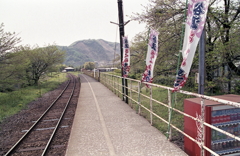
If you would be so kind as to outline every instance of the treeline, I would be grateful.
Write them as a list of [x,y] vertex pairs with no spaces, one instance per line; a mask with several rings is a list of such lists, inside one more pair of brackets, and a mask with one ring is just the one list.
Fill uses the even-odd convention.
[[21,38],[20,38],[14,33],[4,32],[4,24],[1,24],[0,27],[0,92],[11,91],[15,89],[15,88],[27,86],[38,85],[40,78],[50,72],[54,72],[59,71],[60,67],[64,60],[65,52],[60,50],[54,45],[49,45],[45,47],[41,47],[35,46],[37,47],[32,48],[28,46],[16,46],[21,42]]
[[[239,0],[221,0],[223,1],[214,0],[210,2],[208,10],[207,18],[205,26],[206,33],[205,70],[206,75],[205,80],[205,94],[214,94],[235,93],[240,94],[240,24],[240,5]],[[145,23],[148,27],[146,32],[138,34],[132,42],[131,51],[131,64],[130,77],[137,78],[139,79],[145,68],[145,62],[147,49],[148,35],[149,29],[153,28],[159,32],[159,44],[158,55],[154,71],[154,83],[158,83],[172,87],[175,79],[176,69],[181,65],[177,62],[182,62],[181,52],[184,32],[184,24],[186,20],[185,14],[187,13],[186,1],[178,0],[150,0],[149,6],[146,6],[141,14],[136,14],[131,18],[136,21]],[[187,83],[183,89],[197,92],[197,84],[195,82],[195,74],[198,73],[198,47],[197,49],[189,77]],[[178,60],[180,55],[180,60]]]

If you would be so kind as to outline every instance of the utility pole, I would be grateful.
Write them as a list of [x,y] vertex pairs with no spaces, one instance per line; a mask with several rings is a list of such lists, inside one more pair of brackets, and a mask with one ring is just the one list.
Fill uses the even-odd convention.
[[[123,13],[122,0],[118,0],[118,10],[119,22],[118,26],[119,24],[120,41],[121,57],[121,64],[122,66],[123,54],[123,45],[122,36],[123,38],[125,34],[124,33],[124,26],[125,26],[124,22]],[[127,79],[122,78],[122,85],[123,101],[126,101],[124,102],[128,103],[128,91],[127,86],[128,88]],[[121,68],[121,74],[123,78],[123,68]],[[127,96],[124,96],[125,95]]]
[[203,28],[202,34],[200,38],[199,45],[199,77],[198,92],[200,94],[204,94],[204,89],[205,73],[205,28]]

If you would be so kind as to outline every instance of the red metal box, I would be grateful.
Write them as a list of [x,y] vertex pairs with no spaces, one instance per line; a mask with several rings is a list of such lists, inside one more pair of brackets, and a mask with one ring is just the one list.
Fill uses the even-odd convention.
[[[215,126],[223,130],[233,134],[240,137],[240,108],[237,108],[212,101],[208,100],[204,100],[205,104],[205,122]],[[240,142],[233,139],[221,133],[211,129],[212,128],[205,127],[205,145],[220,155],[227,155],[231,156],[236,155],[240,155]],[[201,98],[191,98],[184,100],[184,112],[194,117],[201,115]],[[184,117],[184,132],[193,138],[196,139],[199,132],[197,130],[197,122],[187,117]],[[191,156],[200,156],[201,152],[200,147],[194,142],[188,138],[184,136],[184,149],[187,154]],[[229,94],[228,95],[214,96],[216,98],[227,100],[235,102],[240,102],[240,95]],[[210,156],[210,152],[205,152],[205,156]]]

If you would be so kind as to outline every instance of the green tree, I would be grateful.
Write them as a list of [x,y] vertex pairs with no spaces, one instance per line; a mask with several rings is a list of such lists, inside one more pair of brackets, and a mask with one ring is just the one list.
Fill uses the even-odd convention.
[[6,58],[4,58],[7,53],[7,52],[11,52],[15,50],[17,48],[16,45],[21,42],[21,38],[17,37],[16,33],[4,32],[4,25],[3,22],[0,26],[0,63]]
[[26,56],[29,60],[28,68],[26,70],[26,74],[28,81],[30,85],[37,85],[40,78],[50,70],[52,71],[52,69],[59,64],[63,63],[65,54],[65,52],[60,50],[55,46],[53,45],[51,45],[43,48],[39,48],[39,47],[32,50],[26,50],[25,53]]
[[217,3],[216,5],[217,1],[213,1],[209,8],[208,17],[206,22],[207,38],[207,47],[208,47],[206,55],[208,59],[207,58],[206,66],[207,80],[211,82],[214,81],[214,73],[218,73],[219,80],[212,83],[214,87],[210,88],[212,92],[215,87],[219,86],[218,82],[222,79],[221,83],[227,82],[223,79],[227,79],[228,85],[228,94],[231,90],[231,80],[234,75],[240,76],[240,69],[234,64],[240,61],[240,47],[239,42],[240,38],[239,34],[240,26],[240,5],[239,1],[235,0],[223,0],[223,3]]
[[5,55],[5,58],[1,65],[0,76],[1,77],[0,82],[0,86],[1,90],[0,91],[4,91],[8,90],[9,91],[13,90],[17,87],[19,87],[26,83],[25,70],[27,68],[29,61],[24,55],[23,52],[19,51],[20,52],[9,53]]
[[178,58],[179,50],[181,49],[180,44],[182,32],[182,23],[184,20],[185,2],[180,0],[169,0],[165,1],[157,0],[150,0],[150,4],[145,8],[145,12],[141,14],[136,14],[135,17],[131,17],[140,22],[144,22],[149,28],[153,28],[158,30],[159,34],[158,39],[159,37],[158,45],[159,49],[158,50],[158,56],[156,62],[154,71],[160,75],[164,75],[170,72],[172,73],[176,71],[177,67]]
[[84,65],[84,69],[89,70],[93,70],[95,67],[95,63],[93,62],[85,62]]
[[[222,79],[227,77],[231,83],[231,74],[235,73],[239,75],[239,69],[234,63],[239,62],[240,58],[240,46],[239,42],[240,38],[239,36],[240,24],[240,4],[238,0],[223,0],[223,4],[216,0],[210,2],[207,18],[206,25],[206,70],[208,83],[212,85],[212,81],[215,79],[214,74],[222,68],[227,68],[228,72],[221,70],[222,74],[221,73]],[[157,29],[159,32],[159,52],[155,67],[155,69],[158,74],[165,75],[170,74],[175,75],[173,70],[177,68],[178,56],[181,49],[182,22],[184,22],[185,6],[185,1],[179,0],[169,0],[165,1],[159,0],[150,0],[150,4],[146,7],[145,6],[145,11],[141,14],[137,14],[132,18],[140,22],[144,22],[151,28]],[[193,74],[193,69],[197,73],[198,58],[196,53],[193,64],[192,69],[190,74]],[[220,84],[216,84],[217,86],[222,85]]]
[[17,49],[19,49],[20,48],[16,46],[19,42],[20,44],[21,39],[17,37],[18,36],[14,33],[6,32],[4,30],[4,24],[1,24],[0,27],[0,74],[0,91],[11,90],[13,90],[15,85],[20,82],[20,77],[22,77],[22,68],[24,68],[24,63],[21,62],[25,60],[25,58],[19,53],[17,53]]
[[139,79],[144,71],[145,70],[146,62],[145,63],[147,48],[147,34],[145,33],[139,33],[139,34],[135,36],[134,40],[132,42],[132,46],[130,48],[130,54],[131,60],[130,64],[131,68],[129,76],[133,78],[137,78]]

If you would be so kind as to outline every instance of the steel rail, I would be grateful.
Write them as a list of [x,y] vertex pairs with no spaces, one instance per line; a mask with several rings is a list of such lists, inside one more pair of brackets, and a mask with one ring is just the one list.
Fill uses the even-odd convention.
[[53,138],[56,133],[57,129],[58,130],[60,123],[61,122],[64,115],[67,109],[67,107],[68,107],[73,95],[75,88],[76,84],[75,80],[72,75],[71,75],[73,82],[74,80],[74,85],[70,96],[62,113],[60,119],[59,117],[58,123],[57,123],[53,132],[44,150],[41,156],[44,156],[49,148],[50,147],[50,143],[51,143]]
[[10,150],[8,150],[8,152],[3,156],[7,156],[13,153],[14,151],[20,144],[24,139],[33,129],[45,115],[59,99],[62,95],[69,85],[71,81],[72,80],[68,80],[68,82],[66,86],[56,99],[52,103],[48,108],[39,118],[29,129],[16,143],[12,146]]

